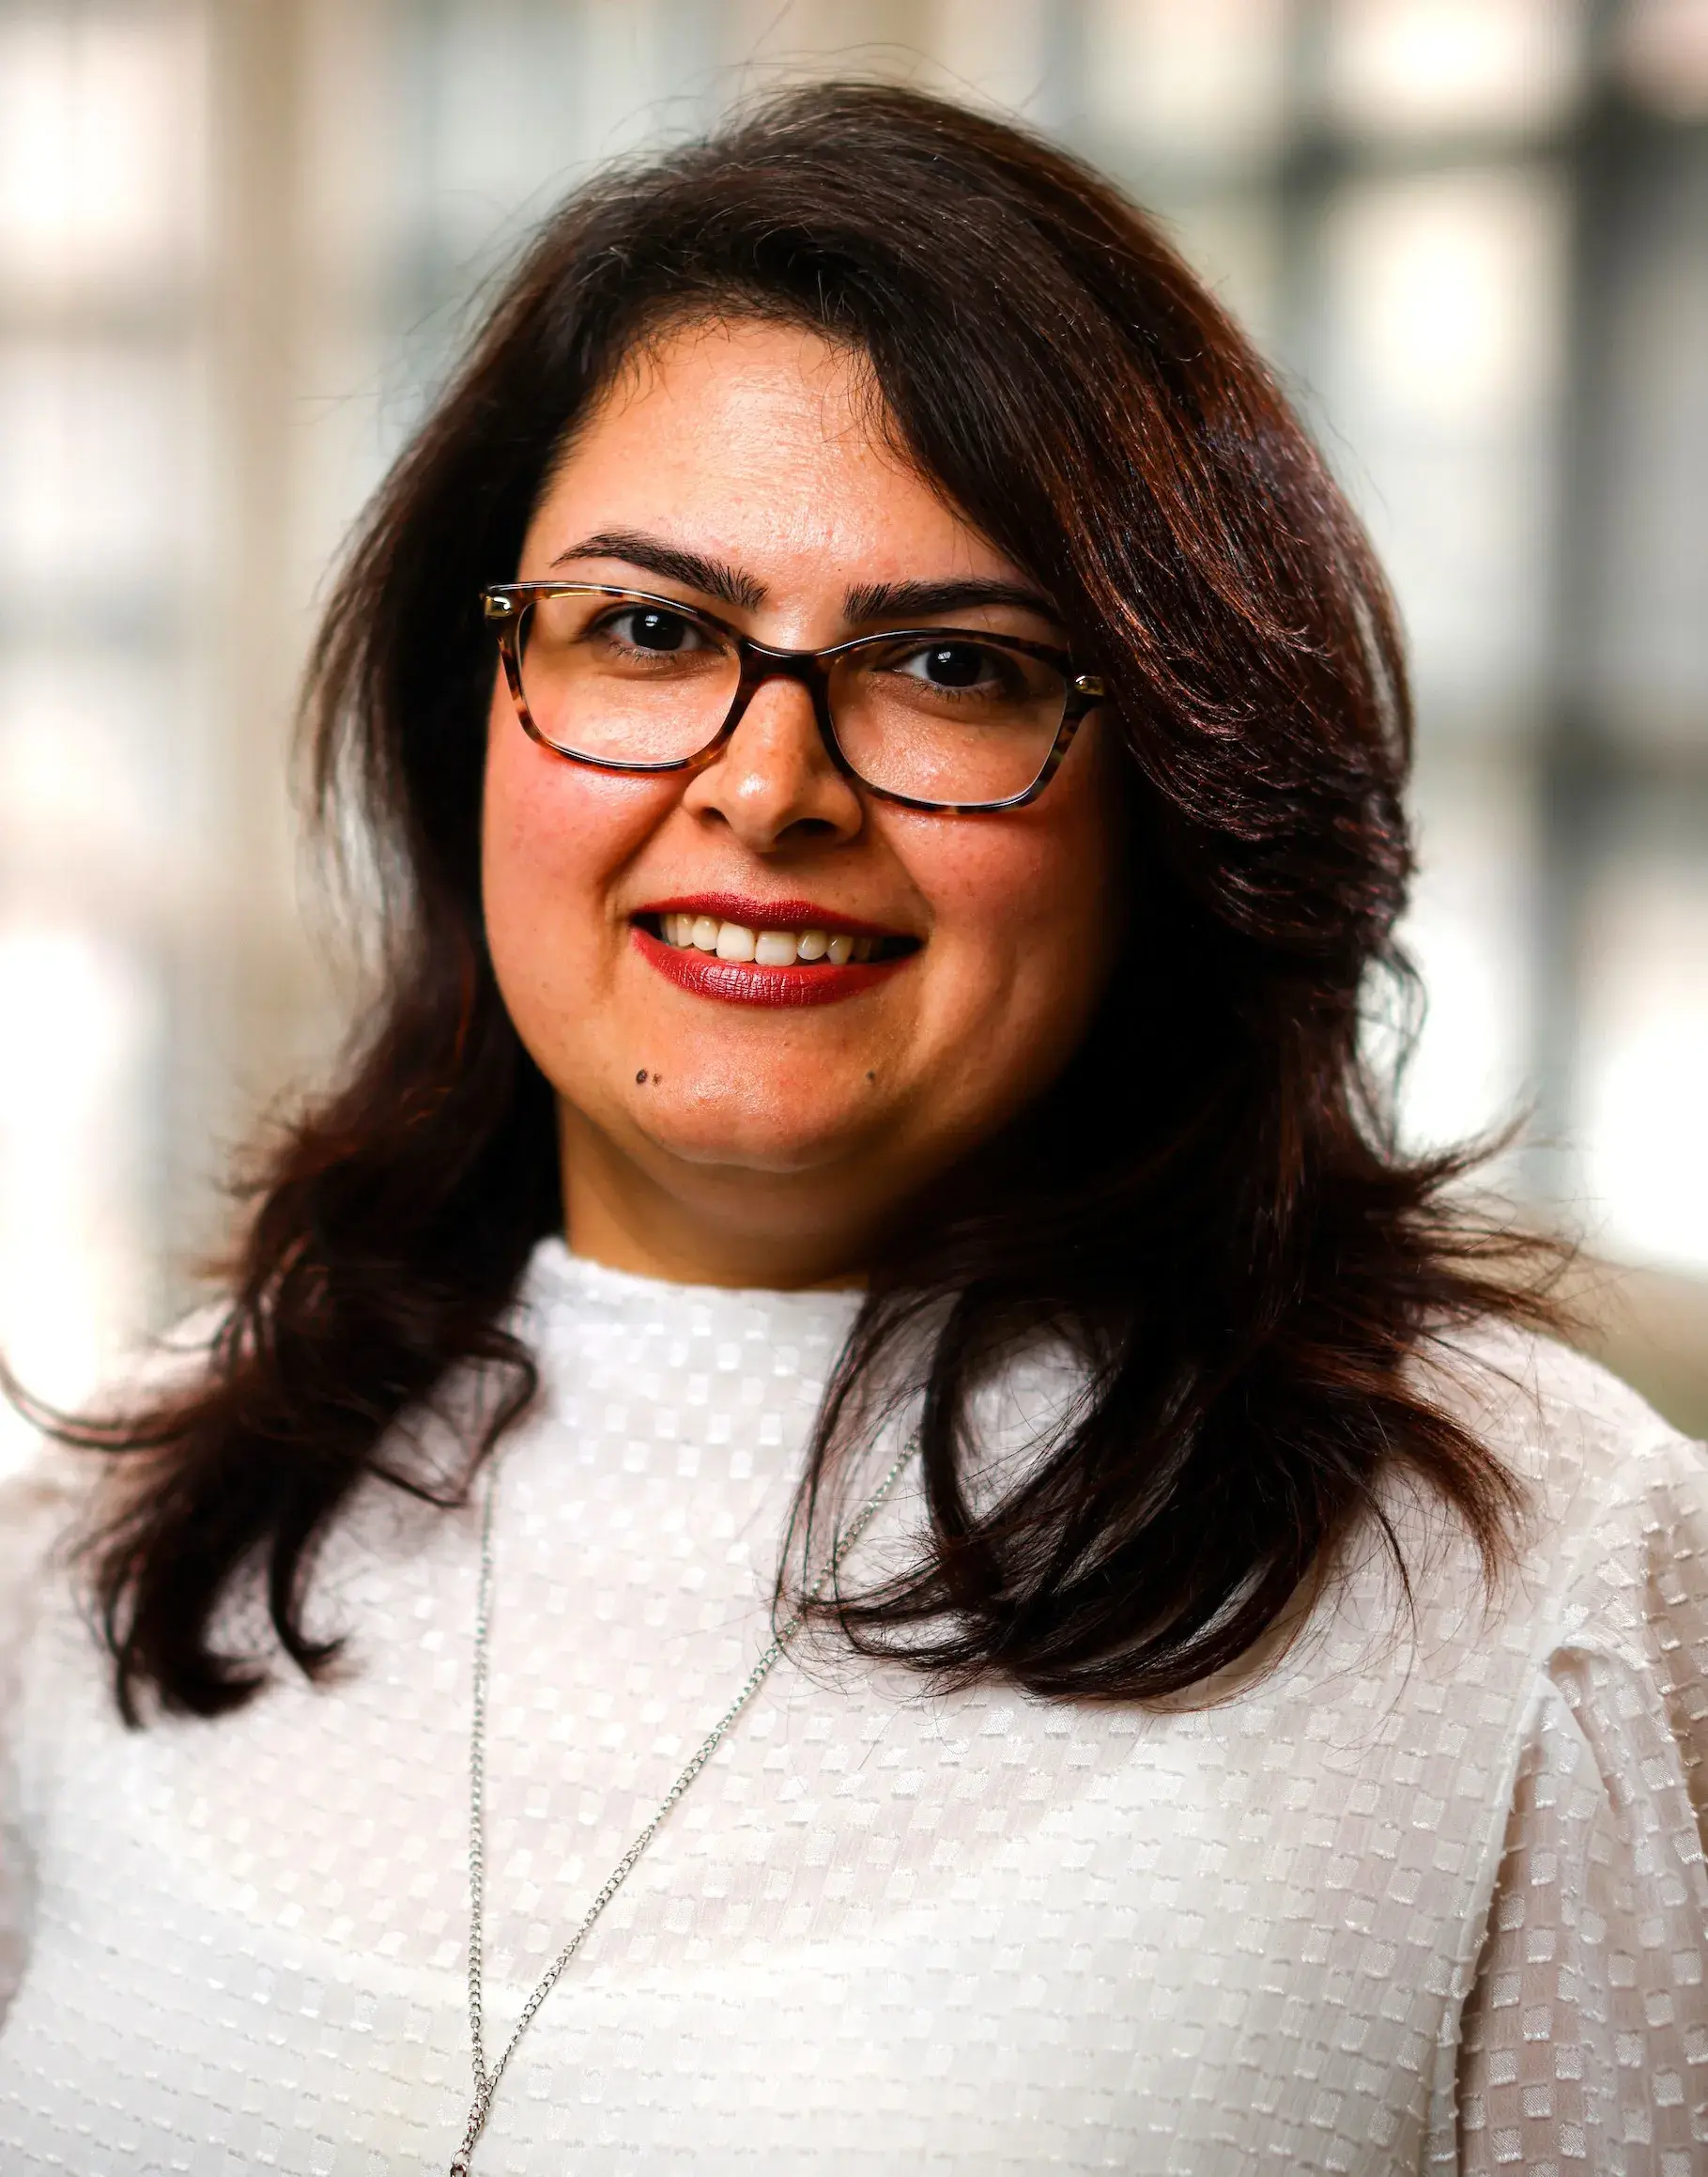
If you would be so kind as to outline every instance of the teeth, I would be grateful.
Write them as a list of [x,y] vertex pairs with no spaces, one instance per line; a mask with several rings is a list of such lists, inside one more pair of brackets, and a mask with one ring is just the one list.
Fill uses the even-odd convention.
[[828,933],[810,927],[800,932],[771,930],[756,932],[748,926],[705,915],[674,912],[662,915],[661,927],[667,942],[679,949],[695,949],[726,961],[777,966],[823,960],[834,965],[870,961],[878,955],[881,940],[874,937]]

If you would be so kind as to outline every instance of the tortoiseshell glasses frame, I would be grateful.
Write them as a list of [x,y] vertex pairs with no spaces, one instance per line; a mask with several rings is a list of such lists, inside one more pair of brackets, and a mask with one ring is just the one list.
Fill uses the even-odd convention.
[[[1022,807],[1038,798],[1056,773],[1085,716],[1107,699],[1102,678],[1077,667],[1069,653],[1059,647],[982,630],[943,626],[888,629],[813,651],[782,650],[756,641],[716,615],[678,599],[620,586],[577,582],[529,581],[490,585],[481,593],[483,610],[496,636],[508,689],[522,726],[536,742],[566,759],[607,772],[650,775],[698,770],[710,764],[732,736],[753,697],[768,680],[793,680],[808,689],[824,748],[839,771],[882,799],[917,810],[968,815]],[[998,798],[954,802],[926,798],[871,781],[851,761],[838,735],[830,692],[831,675],[838,662],[862,651],[909,642],[952,642],[1013,654],[1048,666],[1063,682],[1062,711],[1053,739],[1035,774],[1022,789]],[[531,605],[557,595],[589,595],[661,610],[722,636],[738,662],[739,675],[729,708],[715,734],[691,753],[662,760],[639,761],[601,756],[563,745],[543,731],[531,713],[523,685],[520,630]]]

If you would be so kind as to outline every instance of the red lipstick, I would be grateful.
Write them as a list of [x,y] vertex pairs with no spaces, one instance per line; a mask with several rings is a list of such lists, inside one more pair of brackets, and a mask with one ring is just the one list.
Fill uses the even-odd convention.
[[[729,894],[696,894],[651,903],[631,922],[633,943],[643,960],[684,991],[722,1002],[771,1008],[789,1008],[834,1003],[870,990],[899,970],[919,947],[910,934],[803,900],[761,901]],[[886,943],[887,957],[836,963],[824,958],[784,965],[724,959],[696,948],[674,943],[663,934],[665,917],[700,917],[741,925],[755,933],[820,931],[826,935],[873,939]]]
[[735,1003],[773,1008],[807,1006],[837,1002],[873,988],[906,964],[906,958],[836,965],[825,962],[781,966],[724,961],[695,949],[680,949],[636,927],[632,939],[643,958],[669,980],[697,996]]

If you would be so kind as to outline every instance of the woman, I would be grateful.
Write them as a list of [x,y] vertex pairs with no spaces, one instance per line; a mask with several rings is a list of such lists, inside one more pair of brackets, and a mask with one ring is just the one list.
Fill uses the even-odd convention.
[[1401,1153],[1358,1040],[1406,887],[1406,694],[1390,605],[1355,524],[1248,346],[1138,214],[1085,169],[999,123],[895,90],[794,92],[700,147],[592,186],[548,224],[366,520],[329,613],[310,684],[324,806],[362,810],[385,887],[387,953],[375,1012],[342,1080],[270,1155],[224,1305],[117,1419],[64,1432],[111,1455],[81,1566],[106,1658],[53,1548],[77,1501],[46,1465],[8,1508],[10,2005],[0,2050],[7,2169],[1687,2169],[1708,2137],[1702,1824],[1708,1505],[1700,1459],[1615,1383],[1542,1339],[1511,1248],[1444,1204],[1456,1166]]

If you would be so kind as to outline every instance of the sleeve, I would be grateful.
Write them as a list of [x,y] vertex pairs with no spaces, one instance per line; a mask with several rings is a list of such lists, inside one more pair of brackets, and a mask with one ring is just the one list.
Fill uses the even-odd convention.
[[1482,1955],[1462,2022],[1458,2066],[1459,2165],[1468,2175],[1518,2170],[1558,2177],[1687,2177],[1708,2168],[1708,1454],[1676,1439],[1642,1462],[1645,1472],[1596,1525],[1540,1682],[1520,1759]]
[[27,1958],[32,1869],[21,1803],[20,1737],[26,1666],[56,1535],[64,1528],[75,1493],[56,1469],[58,1455],[43,1453],[23,1471],[0,1480],[0,2019],[3,2023]]

